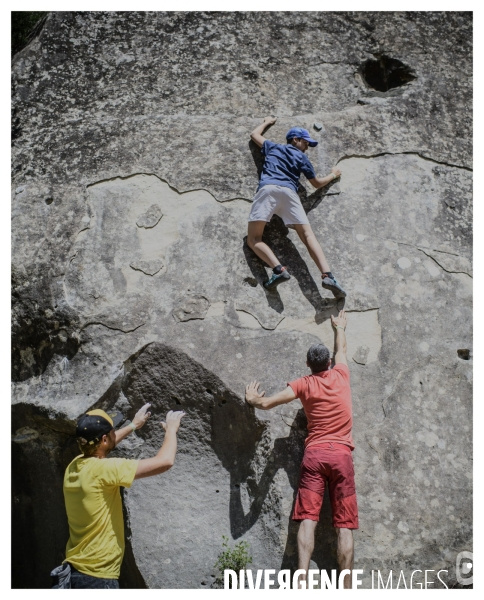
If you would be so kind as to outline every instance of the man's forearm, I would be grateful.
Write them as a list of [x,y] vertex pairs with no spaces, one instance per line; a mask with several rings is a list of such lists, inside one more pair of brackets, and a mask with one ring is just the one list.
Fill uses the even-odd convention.
[[177,448],[177,433],[170,429],[165,431],[165,437],[162,445],[155,458],[159,462],[161,466],[166,466],[170,467],[174,465]]
[[265,398],[260,398],[253,400],[251,400],[250,404],[251,406],[260,410],[267,410],[271,408],[272,408],[272,403],[274,399],[273,397],[267,397],[269,398],[263,397]]
[[311,180],[310,181],[311,185],[317,189],[324,187],[327,185],[336,178],[332,172],[331,174],[325,177],[317,177]]
[[262,395],[251,394],[250,391],[246,394],[246,399],[249,404],[255,408],[262,410],[268,410],[291,401],[296,397],[291,387],[287,386],[285,389],[270,397],[266,397]]
[[344,329],[340,326],[339,325],[336,329],[335,352],[337,355],[340,351],[344,354],[346,354],[347,345],[346,342],[346,337]]
[[131,425],[129,425],[115,431],[116,443],[115,441],[116,445],[117,445],[131,433],[134,431]]
[[250,136],[253,142],[257,144],[260,147],[262,147],[265,141],[265,139],[262,134],[265,129],[269,126],[269,123],[263,122],[263,123],[256,127],[252,132]]
[[264,122],[259,125],[252,131],[251,136],[255,134],[258,135],[262,135],[262,134],[268,126],[268,124]]
[[166,431],[164,441],[157,455],[151,458],[139,460],[137,470],[135,475],[135,479],[143,478],[160,474],[168,470],[174,465],[177,446],[177,432],[170,429]]
[[174,465],[177,448],[177,433],[182,417],[186,414],[182,411],[170,411],[167,413],[166,422],[161,423],[165,431],[165,437],[162,445],[156,456],[146,459],[141,459],[138,463],[135,475],[135,479],[147,477],[160,474],[168,470]]
[[347,348],[345,330],[347,323],[347,318],[344,309],[342,309],[337,317],[331,316],[331,321],[332,325],[335,330],[335,354],[334,359],[336,365],[342,363],[348,366],[346,354]]

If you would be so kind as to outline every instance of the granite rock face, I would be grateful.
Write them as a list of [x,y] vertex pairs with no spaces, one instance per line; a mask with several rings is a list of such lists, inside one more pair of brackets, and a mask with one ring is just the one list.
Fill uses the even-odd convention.
[[[74,421],[87,408],[117,406],[131,419],[143,402],[153,402],[154,418],[115,450],[119,456],[146,457],[156,452],[163,437],[159,422],[170,408],[186,409],[175,467],[165,475],[137,482],[124,494],[128,542],[122,582],[126,587],[199,588],[212,586],[223,535],[250,543],[254,569],[296,568],[296,526],[290,519],[306,427],[299,400],[268,412],[255,412],[243,402],[245,384],[258,378],[269,395],[305,373],[306,348],[319,339],[332,348],[331,315],[344,306],[348,313],[348,349],[353,395],[356,482],[360,514],[355,567],[364,570],[364,587],[371,587],[371,570],[448,569],[441,577],[453,586],[457,553],[472,549],[472,385],[472,162],[472,14],[455,12],[347,13],[229,13],[51,12],[37,38],[13,59],[12,306],[14,587],[49,587],[48,572],[62,560],[67,531],[61,488],[63,470],[75,452]],[[320,143],[307,154],[321,176],[338,164],[342,180],[316,192],[302,177],[299,195],[336,276],[349,293],[344,305],[321,288],[319,274],[296,233],[275,216],[264,235],[293,278],[276,292],[264,291],[267,269],[245,244],[246,222],[261,166],[260,152],[249,140],[250,131],[269,113],[279,118],[265,136],[282,144],[290,126],[305,126]],[[326,497],[312,566],[336,569],[335,538]]]

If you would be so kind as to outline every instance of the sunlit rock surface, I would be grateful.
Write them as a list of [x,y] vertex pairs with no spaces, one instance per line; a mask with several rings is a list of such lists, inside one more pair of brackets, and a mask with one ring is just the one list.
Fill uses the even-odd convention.
[[[317,192],[302,177],[300,196],[334,273],[347,290],[348,350],[353,392],[356,481],[360,514],[355,567],[364,570],[364,587],[371,587],[371,570],[449,569],[442,579],[454,585],[456,553],[472,549],[471,383],[472,379],[471,113],[472,13],[216,13],[52,12],[37,38],[13,59],[13,150],[12,219],[13,249],[13,587],[49,587],[49,571],[61,561],[68,534],[61,489],[63,469],[76,451],[73,435],[74,419],[92,406],[119,407],[130,419],[143,402],[153,402],[154,416],[144,429],[129,437],[115,452],[126,457],[151,457],[163,440],[159,422],[170,408],[186,409],[175,467],[165,475],[137,482],[125,494],[128,544],[121,582],[125,587],[204,588],[212,586],[223,536],[249,542],[254,569],[296,568],[296,526],[290,521],[305,433],[305,419],[299,402],[257,414],[243,403],[245,383],[258,378],[269,395],[306,372],[305,352],[318,339],[332,347],[330,316],[342,308],[320,284],[320,276],[296,234],[274,217],[265,236],[293,277],[275,292],[265,293],[266,268],[245,245],[246,223],[261,166],[260,152],[249,140],[249,132],[269,113],[279,118],[266,136],[282,144],[290,126],[304,126],[321,143],[307,153],[321,176],[338,164],[342,180]],[[311,567],[336,569],[335,544],[327,497]]]

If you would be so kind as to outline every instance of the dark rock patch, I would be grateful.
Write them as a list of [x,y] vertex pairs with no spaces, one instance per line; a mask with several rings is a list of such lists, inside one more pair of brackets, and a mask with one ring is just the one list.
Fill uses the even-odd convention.
[[33,272],[28,273],[21,269],[12,269],[12,350],[11,375],[13,381],[25,381],[31,377],[39,375],[44,372],[54,355],[59,355],[71,360],[79,350],[80,342],[76,329],[77,315],[65,305],[61,306],[53,306],[52,300],[45,296],[44,282]]
[[365,62],[361,69],[362,76],[367,85],[372,89],[381,92],[386,92],[394,88],[402,86],[416,78],[411,69],[399,60],[383,55],[375,57],[377,59],[370,59]]
[[19,404],[13,407],[12,416],[12,588],[46,588],[51,586],[50,571],[65,559],[65,546],[69,536],[62,489],[64,471],[66,466],[78,453],[77,445],[74,437],[74,425],[60,416],[31,405]]
[[[274,476],[264,478],[264,493],[257,487],[259,464],[270,452],[266,425],[245,402],[230,390],[212,373],[180,351],[154,342],[143,348],[125,363],[124,375],[114,383],[96,405],[106,410],[116,407],[120,398],[129,405],[124,414],[130,419],[144,403],[150,402],[152,416],[145,426],[116,449],[116,455],[131,458],[146,458],[154,455],[161,446],[164,435],[160,422],[169,410],[182,410],[186,413],[180,429],[177,462],[169,472],[159,477],[137,481],[127,493],[127,508],[134,539],[134,553],[149,587],[197,587],[202,579],[210,576],[223,534],[231,534],[235,540],[252,528],[261,513],[271,512],[272,508],[264,503]],[[252,507],[247,514],[240,501],[240,484],[247,484]],[[204,540],[204,553],[192,546],[193,540]],[[144,516],[150,513],[156,526],[149,526]],[[166,541],[163,547],[157,546],[156,540],[161,537]],[[220,464],[222,470],[214,471],[214,464]],[[195,493],[180,493],[184,488]],[[162,561],[170,556],[168,566]]]

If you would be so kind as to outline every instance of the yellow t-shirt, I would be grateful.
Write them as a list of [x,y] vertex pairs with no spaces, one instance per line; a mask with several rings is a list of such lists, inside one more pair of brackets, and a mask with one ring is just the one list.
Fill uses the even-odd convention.
[[63,488],[70,534],[66,549],[66,561],[73,565],[80,572],[99,578],[118,579],[125,548],[124,537],[124,527],[120,486],[131,487],[139,461],[120,458],[106,458],[102,459],[80,455],[73,460],[66,469]]

